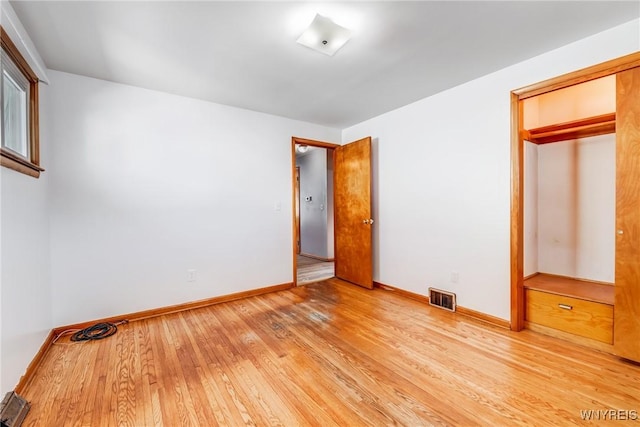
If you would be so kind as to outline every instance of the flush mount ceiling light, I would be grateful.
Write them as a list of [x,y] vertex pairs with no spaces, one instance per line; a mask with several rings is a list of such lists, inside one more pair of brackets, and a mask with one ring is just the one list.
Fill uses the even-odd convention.
[[305,145],[296,145],[296,150],[297,152],[302,154],[307,152],[309,148],[309,146]]
[[298,39],[297,43],[332,57],[350,38],[351,31],[341,26],[336,24],[328,18],[317,14],[311,24]]

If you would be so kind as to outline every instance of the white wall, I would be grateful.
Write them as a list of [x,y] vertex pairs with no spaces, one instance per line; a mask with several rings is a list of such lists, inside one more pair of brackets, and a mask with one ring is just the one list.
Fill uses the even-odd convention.
[[327,254],[326,258],[333,259],[335,255],[334,237],[334,177],[333,154],[333,150],[326,150],[327,160],[327,200],[326,204],[327,222],[327,232],[326,236],[327,244]]
[[[40,179],[33,178],[0,166],[0,394],[13,389],[42,344],[52,326],[52,302],[50,282],[49,232],[49,212],[48,199],[49,177],[48,172],[42,173]],[[39,78],[47,80],[41,60],[32,43],[8,2],[2,0],[0,17],[2,25]],[[49,166],[49,140],[46,131],[40,130],[41,151],[41,164],[46,170]],[[41,108],[47,108],[47,87],[41,83],[39,88]],[[41,117],[41,124],[47,120]]]
[[539,237],[539,272],[614,283],[615,260],[615,134],[542,145],[538,147],[539,159],[539,205],[538,233]]
[[[429,285],[456,291],[460,305],[505,319],[509,318],[510,282],[510,95],[511,90],[640,50],[639,20],[631,22],[515,65],[343,130],[342,141],[347,142],[370,135],[378,140],[374,160],[374,205],[377,209],[374,227],[374,280],[425,295]],[[452,282],[452,272],[459,272],[459,282]]]
[[1,25],[17,48],[32,70],[42,82],[48,83],[48,79],[45,65],[33,43],[8,0],[0,0],[0,17]]
[[[2,260],[1,277],[1,316],[2,320],[1,339],[2,343],[1,366],[1,388],[3,392],[12,390],[39,349],[52,326],[52,317],[49,259],[49,211],[47,195],[48,177],[46,172],[42,174],[40,179],[35,179],[3,167],[0,168],[2,201],[1,212],[1,256]],[[43,166],[47,166],[44,143],[46,139],[42,141]]]
[[[530,165],[534,160],[530,153],[536,146],[528,142],[525,154],[525,276],[537,271],[599,281],[614,282],[615,248],[614,232],[615,220],[615,134],[597,137],[542,145],[535,149],[537,154],[535,165]],[[616,106],[616,80],[614,75],[551,92],[526,100],[524,108],[524,125],[527,129],[615,112]],[[534,245],[538,251],[538,264],[535,270],[527,263],[533,255]],[[527,197],[533,198],[530,208],[537,208],[537,215],[527,207]],[[531,219],[534,215],[539,219],[535,225],[526,220],[529,213]],[[535,185],[536,194],[529,194],[527,188],[531,191]],[[532,235],[531,230],[537,230],[537,236]],[[537,168],[535,175],[532,168]]]
[[539,268],[541,272],[574,276],[576,261],[577,232],[576,228],[578,191],[579,185],[577,177],[577,151],[578,147],[575,141],[565,141],[539,147],[539,232]]
[[[327,149],[310,147],[308,152],[297,157],[297,164],[300,168],[300,215],[301,253],[325,258],[329,258],[327,236],[328,232],[327,181]],[[311,201],[307,201],[306,197],[311,197]]]
[[601,78],[540,95],[524,100],[524,116],[523,125],[524,129],[529,129],[581,119],[616,112],[616,75],[610,75]]
[[[180,303],[293,281],[292,272],[291,135],[337,142],[341,136],[338,130],[277,117],[50,70],[50,105],[42,114],[49,116],[53,155],[50,167],[51,189],[51,246],[54,325],[60,325]],[[187,282],[187,269],[196,269],[196,282]]]
[[[52,326],[52,300],[50,283],[49,232],[49,213],[48,192],[50,180],[48,171],[49,161],[49,140],[45,130],[40,132],[41,164],[47,170],[37,179],[27,176],[4,167],[0,168],[1,194],[1,256],[2,260],[1,277],[1,315],[2,321],[1,338],[2,344],[1,371],[1,391],[12,390],[42,344]],[[40,108],[47,108],[47,86],[40,85]]]
[[526,277],[539,272],[538,257],[539,250],[538,237],[538,150],[538,145],[525,140],[524,149],[524,235],[524,276]]

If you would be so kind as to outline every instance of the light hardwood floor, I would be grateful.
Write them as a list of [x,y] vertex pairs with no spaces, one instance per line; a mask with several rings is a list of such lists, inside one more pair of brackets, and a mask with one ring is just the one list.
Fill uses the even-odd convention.
[[297,255],[297,285],[303,285],[329,279],[335,276],[335,263],[332,261],[323,261],[301,255]]
[[[333,279],[307,286],[122,325],[116,335],[102,341],[72,344],[66,338],[53,345],[23,393],[33,406],[23,425],[34,426],[88,425],[92,426],[271,425],[463,425],[509,426],[514,425],[582,425],[580,410],[640,410],[640,368],[612,356],[528,331],[516,333],[480,323],[383,290],[370,291]],[[591,425],[608,424],[599,420]],[[617,420],[611,425],[626,425]]]

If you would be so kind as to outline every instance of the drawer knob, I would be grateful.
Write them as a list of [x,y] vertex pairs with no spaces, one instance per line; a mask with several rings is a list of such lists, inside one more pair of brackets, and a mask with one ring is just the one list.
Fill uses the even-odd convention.
[[559,308],[567,310],[572,310],[573,308],[572,306],[564,304],[558,304]]

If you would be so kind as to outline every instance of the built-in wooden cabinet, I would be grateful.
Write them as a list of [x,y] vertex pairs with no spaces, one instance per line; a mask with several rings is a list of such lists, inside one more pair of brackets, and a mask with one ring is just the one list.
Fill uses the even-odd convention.
[[[604,350],[624,358],[640,362],[640,52],[594,68],[581,76],[579,72],[568,75],[566,85],[559,78],[549,83],[546,89],[543,83],[513,94],[520,97],[516,116],[518,120],[518,155],[514,157],[515,178],[512,209],[512,246],[515,250],[512,254],[512,323],[517,331],[522,326]],[[525,278],[523,255],[524,250],[523,161],[524,141],[529,141],[539,145],[615,133],[615,226],[611,224],[611,235],[615,241],[615,261],[614,283],[602,283],[582,277],[564,277],[537,273]],[[556,89],[574,87],[608,76],[611,90],[615,92],[615,111],[607,111],[534,126],[527,126],[527,120],[523,118],[525,109],[523,101],[542,94],[557,92]]]
[[526,319],[529,328],[543,332],[550,332],[543,328],[548,328],[583,338],[579,341],[587,345],[591,343],[593,347],[603,348],[598,343],[613,345],[614,286],[607,284],[581,281],[575,279],[544,274],[538,274],[525,281]]
[[526,292],[527,306],[527,317],[530,322],[612,345],[613,337],[613,306],[611,305],[567,296],[529,289]]

